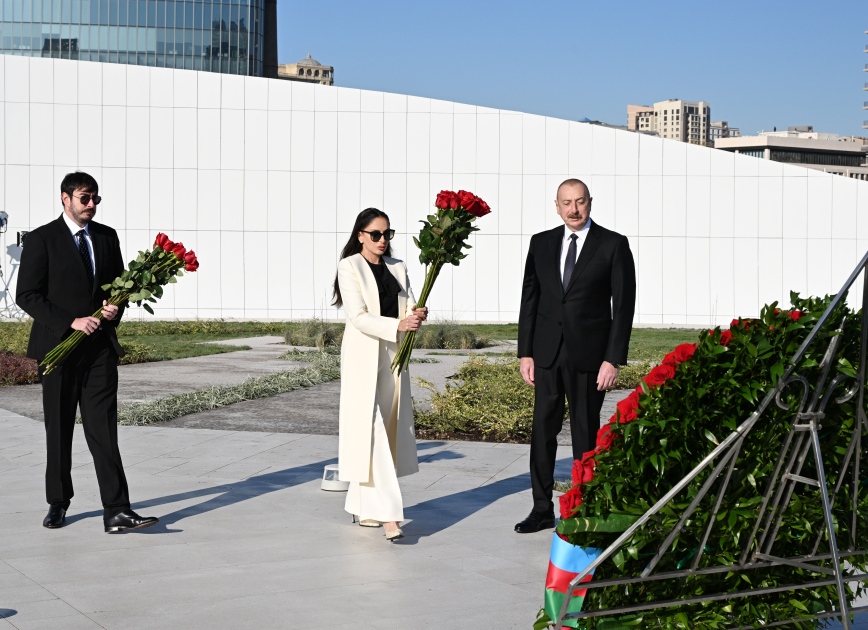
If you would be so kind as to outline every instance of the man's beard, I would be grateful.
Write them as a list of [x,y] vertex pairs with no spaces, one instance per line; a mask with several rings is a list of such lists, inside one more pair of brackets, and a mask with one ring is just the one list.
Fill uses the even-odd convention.
[[78,213],[74,208],[70,208],[73,216],[78,223],[84,224],[88,224],[92,219],[95,212],[89,215],[85,214],[86,210],[79,211]]

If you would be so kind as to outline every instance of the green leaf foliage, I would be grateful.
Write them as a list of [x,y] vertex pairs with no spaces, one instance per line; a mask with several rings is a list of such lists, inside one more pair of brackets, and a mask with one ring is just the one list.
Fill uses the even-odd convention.
[[[795,321],[773,304],[765,307],[757,320],[737,320],[729,330],[700,333],[694,355],[679,365],[673,378],[658,388],[643,387],[636,421],[610,425],[614,441],[610,450],[597,453],[593,480],[584,485],[581,508],[557,526],[573,545],[605,549],[618,537],[617,529],[603,530],[580,525],[645,513],[756,409],[760,400],[775,387],[789,361],[833,298],[803,298],[791,293],[791,302],[802,315]],[[711,516],[724,474],[720,475],[656,566],[654,573],[690,568],[710,520],[714,519],[706,549],[699,559],[699,568],[737,564],[754,527],[761,502],[800,401],[802,388],[794,384],[784,389],[781,398],[789,410],[770,405],[744,441],[717,515]],[[758,627],[786,619],[802,619],[799,627],[823,627],[824,622],[806,619],[815,612],[837,609],[837,588],[830,586],[644,612],[638,627],[664,629]],[[583,610],[599,610],[651,601],[673,600],[752,588],[808,582],[821,576],[793,566],[776,567],[645,582],[640,585],[588,589]],[[844,454],[854,428],[857,397],[847,402],[827,405],[820,435],[828,484],[831,490],[842,474],[844,481],[833,508],[838,546],[847,549],[853,536],[857,550],[868,545],[868,487],[859,485],[856,531],[851,531],[852,467],[841,471]],[[616,553],[596,570],[594,580],[639,575],[711,473],[709,467],[635,533]],[[798,483],[772,548],[774,556],[809,555],[824,527],[818,488]],[[848,315],[839,352],[826,385],[838,374],[856,376],[859,365],[860,316],[840,305],[795,372],[807,378],[813,393],[823,355],[843,316]],[[866,556],[847,557],[846,573],[861,573],[868,569]],[[814,479],[818,473],[810,456],[799,474]],[[846,593],[852,602],[867,590],[860,582],[851,582],[853,590]],[[605,617],[584,620],[586,628],[606,628]],[[832,398],[842,395],[854,382],[847,379]],[[826,537],[820,536],[819,553],[828,551]],[[863,450],[868,443],[868,436],[862,436]]]

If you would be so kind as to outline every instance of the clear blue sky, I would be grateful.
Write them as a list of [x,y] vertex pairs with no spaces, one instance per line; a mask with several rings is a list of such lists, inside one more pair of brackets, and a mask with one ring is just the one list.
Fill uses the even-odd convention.
[[336,85],[422,96],[576,120],[586,117],[626,125],[626,104],[648,104],[670,98],[709,101],[713,120],[726,120],[750,136],[762,129],[810,124],[818,130],[846,135],[868,135],[860,126],[868,113],[860,109],[868,94],[861,89],[866,82],[868,6],[863,0],[765,0],[695,1],[546,1],[440,0],[433,2],[410,0],[293,2],[278,0],[279,63],[293,63],[310,54],[323,64],[335,66]]

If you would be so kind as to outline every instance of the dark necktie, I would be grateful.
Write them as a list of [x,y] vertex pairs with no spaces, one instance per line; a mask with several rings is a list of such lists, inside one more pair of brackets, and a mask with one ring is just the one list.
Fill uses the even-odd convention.
[[86,232],[82,228],[76,235],[78,239],[79,251],[83,260],[90,287],[93,291],[94,277],[94,273],[92,261],[89,251],[85,236]]
[[563,278],[562,282],[564,291],[566,291],[570,281],[576,263],[577,243],[577,234],[571,234],[570,237],[570,244],[569,244],[563,271]]

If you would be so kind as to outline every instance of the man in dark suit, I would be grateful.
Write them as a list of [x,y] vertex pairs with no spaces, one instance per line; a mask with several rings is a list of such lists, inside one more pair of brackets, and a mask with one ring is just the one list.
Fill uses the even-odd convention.
[[556,208],[565,225],[535,235],[531,238],[524,275],[519,320],[518,351],[523,379],[536,389],[530,453],[530,469],[534,506],[529,516],[514,527],[517,533],[530,533],[553,527],[555,522],[552,498],[558,433],[562,429],[566,395],[569,406],[573,456],[577,459],[595,447],[601,409],[607,389],[616,383],[619,365],[626,365],[635,305],[636,282],[633,257],[626,237],[606,229],[590,220],[592,198],[586,185],[578,179],[568,179],[557,188]]
[[[116,330],[123,310],[106,303],[110,293],[101,289],[99,285],[110,283],[124,271],[124,265],[118,237],[113,229],[93,221],[100,199],[96,180],[85,172],[67,173],[61,184],[62,215],[57,219],[30,232],[23,249],[15,302],[34,319],[26,356],[41,362],[50,351],[77,329],[89,335],[63,363],[46,376],[40,367],[47,445],[46,496],[50,509],[42,524],[49,529],[62,527],[73,493],[71,473],[72,447],[76,410],[80,406],[85,438],[93,458],[103,506],[105,532],[114,532],[147,527],[159,522],[156,518],[141,517],[131,510],[126,479],[118,447],[117,418],[118,359],[124,352],[118,342]],[[102,306],[103,320],[91,316]]]

